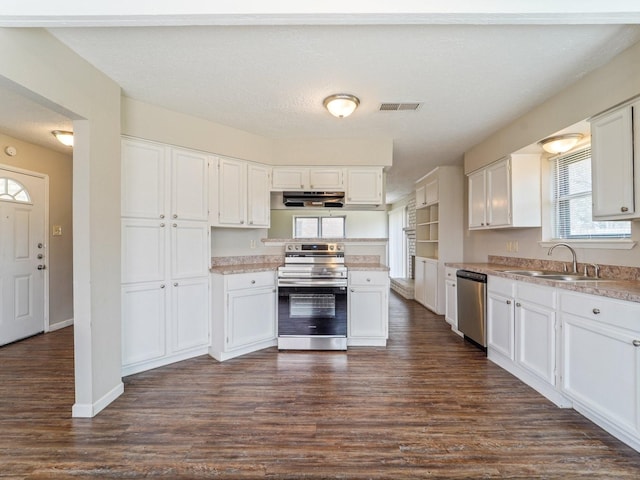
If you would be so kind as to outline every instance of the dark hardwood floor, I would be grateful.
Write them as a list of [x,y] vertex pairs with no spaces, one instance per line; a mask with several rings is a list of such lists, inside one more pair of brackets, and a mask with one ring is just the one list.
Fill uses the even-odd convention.
[[68,328],[0,348],[0,479],[133,478],[285,478],[289,479],[524,478],[640,478],[640,455],[572,410],[561,410],[491,362],[479,351],[452,333],[441,317],[393,294],[390,309],[390,340],[387,348],[352,348],[346,353],[320,352],[278,352],[273,348],[221,363],[205,356],[126,378],[125,394],[93,419],[70,419],[73,396],[72,328]]

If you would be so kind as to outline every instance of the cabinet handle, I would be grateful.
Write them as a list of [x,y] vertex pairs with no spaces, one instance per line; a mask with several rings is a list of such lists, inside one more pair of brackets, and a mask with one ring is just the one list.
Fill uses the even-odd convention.
[[632,342],[633,346],[638,347],[640,347],[640,340],[633,340]]
[[600,309],[596,308],[593,308],[592,310],[593,314],[600,314]]
[[506,304],[509,305],[512,303],[511,300],[506,300]]
[[165,227],[165,223],[161,223],[160,226],[161,227]]
[[366,282],[370,282],[371,280],[372,279],[368,278],[367,277]]
[[620,210],[622,211],[620,212],[628,212],[628,207],[623,206]]
[[485,223],[482,223],[479,225],[484,226],[485,226]]
[[164,213],[163,215],[162,213],[159,218],[162,219],[166,218],[165,217]]
[[349,290],[352,292],[356,292],[355,291],[353,288]]
[[161,289],[164,289],[165,287],[164,283],[163,285],[162,283],[160,286]]
[[516,307],[521,307],[521,303],[518,302],[514,305],[516,305]]
[[252,285],[256,283],[256,281],[255,280],[251,280],[251,282],[250,282]]

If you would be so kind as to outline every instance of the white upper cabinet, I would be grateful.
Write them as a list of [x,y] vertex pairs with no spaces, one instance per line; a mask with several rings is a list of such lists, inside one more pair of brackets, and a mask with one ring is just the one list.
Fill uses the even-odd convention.
[[171,153],[171,176],[172,188],[171,215],[173,219],[208,221],[208,156],[202,153],[186,150],[172,148]]
[[605,113],[591,120],[592,178],[593,220],[625,220],[640,218],[640,176],[637,172],[640,167],[639,153],[634,160],[634,151],[640,151],[640,101]]
[[330,190],[336,190],[340,191],[344,190],[344,170],[341,168],[311,167],[273,167],[272,191],[296,191],[313,190],[317,191]]
[[378,205],[383,204],[383,172],[382,167],[351,167],[347,169],[346,193],[345,204],[353,204]]
[[516,227],[536,227],[541,225],[540,155],[534,154],[513,154],[468,175],[469,197],[469,229],[486,229]]
[[165,218],[167,211],[165,199],[165,189],[167,146],[130,139],[122,139],[122,172],[121,213],[123,217],[155,219]]
[[210,220],[212,225],[217,226],[254,228],[261,227],[268,227],[270,223],[270,194],[271,172],[270,167],[245,161],[225,158],[219,158],[217,162],[217,168],[211,168],[211,184],[218,186],[211,194]]

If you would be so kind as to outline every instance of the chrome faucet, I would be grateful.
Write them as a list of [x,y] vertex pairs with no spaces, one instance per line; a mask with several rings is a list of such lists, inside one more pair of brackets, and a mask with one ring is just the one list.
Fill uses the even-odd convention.
[[578,274],[577,264],[576,253],[574,249],[569,245],[565,243],[558,243],[550,247],[548,251],[548,255],[551,255],[552,251],[557,247],[559,246],[563,246],[569,249],[572,255],[572,273],[577,274]]

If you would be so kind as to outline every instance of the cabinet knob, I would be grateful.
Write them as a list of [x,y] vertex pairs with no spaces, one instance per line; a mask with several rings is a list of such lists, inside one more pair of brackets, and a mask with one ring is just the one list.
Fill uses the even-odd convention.
[[176,225],[178,224],[174,223],[172,225],[174,228],[178,226]]
[[161,289],[164,289],[165,287],[164,283],[163,285],[162,283],[160,286]]
[[177,220],[178,216],[177,214],[173,214],[173,216],[172,216],[175,220],[176,218]]
[[366,282],[370,282],[371,280],[372,279],[368,278],[367,277]]
[[252,285],[256,283],[256,281],[255,280],[251,280],[251,282],[250,282]]
[[521,307],[521,303],[518,302],[514,305],[516,305],[516,307]]
[[628,212],[628,207],[623,206],[620,210],[622,211],[620,212]]
[[301,184],[300,187],[300,189],[303,189],[304,187],[305,186]]
[[165,227],[165,223],[161,223],[160,226],[161,227]]
[[485,223],[482,223],[479,225],[484,226],[485,226]]
[[600,309],[596,308],[593,308],[592,310],[593,314],[600,314]]
[[512,303],[511,300],[506,300],[506,304],[509,305]]
[[178,285],[178,283],[176,282],[172,285],[175,287],[179,286]]
[[165,217],[164,213],[163,215],[162,213],[159,218],[162,219],[166,218]]
[[352,292],[356,292],[355,291],[353,288],[349,290]]
[[240,223],[241,225],[244,224],[244,220],[241,220]]
[[252,220],[248,222],[250,223],[248,224],[253,225],[253,221]]
[[638,347],[640,347],[640,340],[636,340],[638,339],[632,341],[633,346]]

